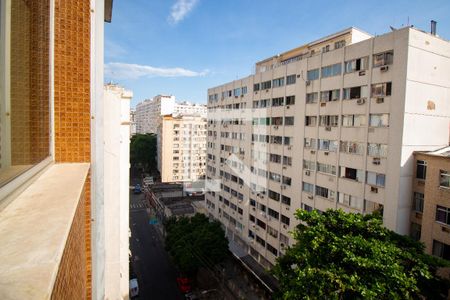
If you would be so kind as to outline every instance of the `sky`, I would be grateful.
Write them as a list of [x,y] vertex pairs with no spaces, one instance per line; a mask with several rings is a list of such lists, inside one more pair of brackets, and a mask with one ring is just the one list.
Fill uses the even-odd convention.
[[208,89],[252,74],[256,62],[352,26],[359,28],[373,35],[380,35],[390,31],[390,26],[400,28],[409,24],[425,31],[430,31],[430,20],[437,20],[437,34],[445,39],[450,41],[450,0],[435,0],[421,1],[417,0],[363,1],[279,0],[275,1],[254,0],[114,0],[112,23],[105,23],[105,82],[116,83],[133,92],[132,107],[143,100],[159,94],[167,94],[176,96],[177,101],[187,100],[196,103],[206,103]]

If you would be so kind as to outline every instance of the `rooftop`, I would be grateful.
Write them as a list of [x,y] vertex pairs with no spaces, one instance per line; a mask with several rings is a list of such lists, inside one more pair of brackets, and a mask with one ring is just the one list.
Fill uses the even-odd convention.
[[450,158],[450,146],[446,146],[448,147],[441,148],[433,151],[416,151],[415,153],[425,154],[428,155],[444,157]]

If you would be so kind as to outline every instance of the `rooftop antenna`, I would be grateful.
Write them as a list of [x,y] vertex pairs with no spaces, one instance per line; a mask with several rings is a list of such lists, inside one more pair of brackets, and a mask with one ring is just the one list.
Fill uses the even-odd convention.
[[408,15],[407,17],[407,26],[409,27],[410,26],[409,17]]

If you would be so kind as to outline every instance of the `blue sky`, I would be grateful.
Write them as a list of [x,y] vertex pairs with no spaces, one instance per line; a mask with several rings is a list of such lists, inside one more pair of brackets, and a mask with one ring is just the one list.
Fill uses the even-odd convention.
[[105,81],[117,83],[134,92],[133,107],[139,102],[158,94],[171,94],[176,96],[177,100],[187,100],[198,103],[206,103],[207,89],[251,74],[255,62],[351,26],[355,26],[372,34],[382,34],[389,31],[389,26],[400,27],[405,26],[408,22],[418,28],[429,31],[431,18],[438,22],[437,31],[440,36],[450,40],[450,0],[419,1],[415,0],[405,1],[338,1],[280,0],[276,1],[256,0],[131,0],[114,0],[112,24],[105,24]]

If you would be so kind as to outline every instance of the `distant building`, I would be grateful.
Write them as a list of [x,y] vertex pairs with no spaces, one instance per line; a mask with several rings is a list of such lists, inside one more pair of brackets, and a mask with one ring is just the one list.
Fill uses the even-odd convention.
[[161,116],[168,115],[172,115],[176,116],[181,115],[197,115],[206,118],[207,112],[207,105],[195,104],[186,101],[179,103],[175,103],[175,96],[159,95],[151,99],[144,100],[144,101],[137,104],[135,116],[136,120],[136,132],[141,134],[150,133],[157,133],[157,129],[161,121]]
[[411,217],[411,237],[421,241],[425,244],[427,253],[435,255],[445,259],[450,260],[450,160],[450,146],[436,151],[420,152],[414,152],[414,160],[415,166],[413,182],[412,208]]
[[136,111],[135,109],[131,109],[130,112],[130,136],[132,136],[136,134],[137,133],[136,124]]
[[157,163],[162,182],[170,182],[193,181],[200,179],[204,179],[206,164],[206,118],[194,115],[183,115],[175,116],[169,115],[162,117],[157,136]]

